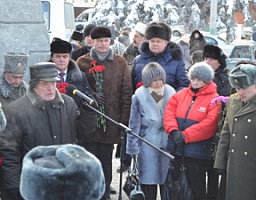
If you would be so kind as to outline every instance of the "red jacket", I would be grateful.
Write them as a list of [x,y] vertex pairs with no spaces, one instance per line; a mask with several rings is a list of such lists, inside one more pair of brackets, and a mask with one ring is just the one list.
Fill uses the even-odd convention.
[[[174,130],[180,130],[185,137],[185,141],[184,152],[185,156],[200,158],[208,158],[210,156],[211,140],[217,131],[219,115],[221,112],[221,104],[211,104],[212,99],[216,98],[218,95],[216,91],[216,85],[211,80],[210,84],[209,84],[198,90],[197,94],[191,90],[191,83],[188,88],[184,88],[180,91],[173,95],[169,101],[165,109],[164,118],[164,127],[166,131],[170,136],[170,132]],[[172,146],[175,144],[171,141]],[[175,152],[179,155],[180,153]],[[169,140],[168,143],[169,146]]]
[[[216,85],[212,82],[201,89],[195,94],[191,89],[191,85],[187,88],[182,89],[181,91],[173,95],[169,101],[166,107],[164,117],[164,126],[167,133],[169,133],[174,130],[181,130],[182,127],[179,127],[177,120],[182,120],[193,121],[197,123],[185,128],[182,132],[185,137],[185,143],[189,143],[196,142],[209,139],[215,135],[217,130],[218,124],[219,113],[221,112],[221,105],[211,104],[212,99],[216,98],[218,95],[216,91]],[[192,104],[192,100],[194,96],[196,97],[194,103]],[[191,108],[189,108],[191,104]]]

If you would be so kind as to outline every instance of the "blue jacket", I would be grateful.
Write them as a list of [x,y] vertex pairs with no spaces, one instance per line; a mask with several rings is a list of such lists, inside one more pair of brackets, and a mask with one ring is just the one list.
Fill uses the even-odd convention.
[[140,49],[140,55],[137,56],[134,60],[134,64],[132,72],[132,79],[133,89],[135,92],[137,83],[141,82],[142,81],[142,77],[141,75],[142,71],[146,64],[150,62],[156,62],[158,63],[165,69],[166,73],[166,84],[170,85],[177,91],[181,90],[183,88],[188,86],[190,82],[187,76],[187,73],[183,59],[182,53],[179,45],[173,42],[170,42],[162,53],[155,55],[150,51],[148,41],[146,41],[141,44],[139,51]]
[[[162,150],[166,151],[167,142],[168,136],[164,129],[163,124],[163,115],[166,105],[168,101],[175,92],[173,88],[166,84],[165,86],[162,105],[160,109],[150,93],[148,89],[142,86],[136,91],[132,98],[131,115],[130,113],[129,127],[133,132],[157,147],[162,149]],[[170,160],[168,158],[157,151],[131,134],[128,134],[127,137],[126,152],[129,154],[138,154],[138,166],[140,182],[143,184],[163,184],[166,177]]]

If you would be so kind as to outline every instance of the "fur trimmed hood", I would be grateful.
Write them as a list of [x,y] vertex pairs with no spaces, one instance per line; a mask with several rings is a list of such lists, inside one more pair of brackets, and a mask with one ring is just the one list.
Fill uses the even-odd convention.
[[66,144],[64,145],[40,146],[34,148],[27,153],[23,160],[23,163],[21,177],[20,190],[23,197],[27,200],[46,200],[44,199],[53,200],[69,200],[73,199],[78,200],[87,200],[100,199],[104,193],[105,189],[105,182],[102,167],[100,162],[94,155],[77,145]]
[[[175,43],[170,41],[165,49],[163,53],[164,53],[164,54],[169,52],[170,55],[173,59],[178,60],[182,60],[183,58],[181,49],[179,45]],[[149,43],[148,41],[144,41],[140,46],[139,51],[141,52],[139,53],[147,54],[151,55],[152,54],[149,48]],[[160,54],[162,54],[161,52]]]
[[196,40],[200,40],[203,39],[204,36],[203,35],[199,30],[195,30],[191,33],[190,38],[190,40],[196,39],[194,36],[195,33],[198,33],[199,34],[199,38]]

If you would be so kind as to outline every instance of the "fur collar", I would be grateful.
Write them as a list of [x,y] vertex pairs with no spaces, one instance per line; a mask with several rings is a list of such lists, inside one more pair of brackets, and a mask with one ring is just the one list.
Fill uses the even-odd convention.
[[55,99],[49,102],[43,100],[34,90],[35,89],[28,89],[27,92],[28,99],[29,99],[33,106],[40,108],[44,108],[43,109],[48,105],[46,104],[51,104],[53,106],[54,104],[54,107],[59,109],[62,103],[63,105],[64,103],[64,101],[61,95],[57,89],[56,90],[56,95]]
[[68,68],[68,72],[67,76],[69,80],[70,79],[73,82],[79,81],[78,82],[82,81],[82,73],[78,66],[75,62],[74,60],[70,60],[69,63]]
[[[153,109],[157,108],[158,111],[158,107],[152,105],[156,105],[156,103],[151,96],[150,92],[146,87],[142,86],[135,91],[136,96],[137,95],[141,102],[145,103],[145,104],[147,107],[149,102],[151,105],[151,109]],[[169,100],[172,95],[176,93],[174,89],[170,86],[166,84],[164,86],[164,90],[162,106],[160,109],[161,109],[162,113],[164,113],[165,106]]]
[[[82,73],[75,61],[71,59],[69,62],[68,66],[67,79],[71,81],[71,82],[75,82],[78,81],[76,82],[82,81]],[[49,62],[54,62],[51,60],[49,60]]]
[[[93,47],[90,51],[90,56],[91,60],[97,60],[98,62],[99,59],[97,54],[94,49]],[[114,53],[110,47],[110,49],[109,54],[107,56],[105,60],[112,61],[114,61]]]
[[[176,60],[181,60],[183,59],[182,54],[182,53],[181,49],[179,45],[175,43],[170,41],[167,46],[167,47],[164,51],[165,54],[169,53],[172,58]],[[149,43],[148,41],[144,41],[140,46],[139,50],[141,53],[151,55],[149,48]]]
[[[1,75],[0,78],[0,92],[2,96],[6,98],[9,97],[9,96],[12,92],[14,89],[5,79],[3,75]],[[20,86],[20,87],[25,88],[26,91],[28,88],[28,84],[24,81],[23,81]]]

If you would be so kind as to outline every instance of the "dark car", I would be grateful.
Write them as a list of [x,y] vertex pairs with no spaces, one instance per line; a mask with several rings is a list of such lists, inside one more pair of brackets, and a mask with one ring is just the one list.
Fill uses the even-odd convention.
[[240,44],[235,44],[235,45],[232,50],[229,57],[226,61],[227,61],[227,66],[230,71],[237,63],[242,61],[247,62],[252,62],[256,63],[256,42],[252,41],[244,41]]

